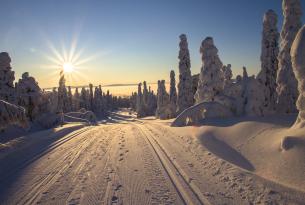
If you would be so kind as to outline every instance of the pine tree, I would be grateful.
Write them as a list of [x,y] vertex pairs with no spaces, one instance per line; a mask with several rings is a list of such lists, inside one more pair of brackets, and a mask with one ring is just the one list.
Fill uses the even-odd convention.
[[141,86],[143,84],[139,83],[138,86],[137,101],[136,112],[137,110],[137,116],[138,118],[143,117],[144,117],[145,113],[144,114],[144,109],[143,96]]
[[215,46],[212,37],[208,37],[204,40],[203,40],[200,48],[200,52],[202,56],[202,63],[203,63],[200,74],[199,80],[198,87],[195,97],[197,103],[214,101],[215,96],[219,94],[223,91],[224,87],[224,79],[222,69],[223,65],[219,58],[218,54],[218,50]]
[[16,103],[14,84],[15,77],[14,74],[15,74],[11,67],[10,62],[11,64],[11,59],[8,53],[4,52],[1,52],[0,55],[0,99],[3,100],[4,100],[10,103]]
[[180,49],[178,59],[179,57],[179,78],[178,89],[177,108],[177,112],[180,113],[187,108],[193,105],[194,99],[194,97],[192,93],[192,77],[190,68],[191,68],[190,56],[188,48],[188,44],[186,35],[182,34],[181,36],[180,34],[180,41],[179,45]]
[[297,82],[292,68],[290,52],[293,41],[296,35],[302,24],[301,21],[302,12],[300,0],[283,0],[282,6],[283,10],[284,17],[284,21],[281,33],[281,40],[279,56],[278,58],[279,62],[279,69],[277,75],[277,82],[278,106],[278,111],[282,113],[292,113],[296,112],[296,107],[295,103],[298,95],[297,86]]
[[278,68],[278,62],[277,58],[279,50],[278,45],[279,34],[277,28],[277,17],[276,13],[272,10],[268,10],[264,16],[263,25],[262,40],[261,63],[261,70],[257,76],[257,79],[262,86],[264,94],[264,100],[261,105],[264,114],[272,113],[275,111],[277,98],[276,91],[276,75]]
[[28,72],[26,72],[22,74],[22,78],[20,79],[16,85],[17,92],[18,98],[18,104],[26,109],[26,114],[32,122],[39,114],[39,107],[42,101],[42,92],[38,84],[34,78],[30,77]]

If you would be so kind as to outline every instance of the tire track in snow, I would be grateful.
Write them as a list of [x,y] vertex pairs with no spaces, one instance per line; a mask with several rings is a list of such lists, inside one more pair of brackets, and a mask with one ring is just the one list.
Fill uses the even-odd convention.
[[172,183],[176,189],[179,195],[185,204],[200,204],[211,205],[208,199],[205,198],[198,187],[194,183],[174,160],[171,159],[171,158],[162,146],[158,142],[153,135],[149,134],[150,132],[146,130],[141,126],[133,123],[142,133],[146,138],[148,142],[151,146],[159,159],[164,169],[170,178]]

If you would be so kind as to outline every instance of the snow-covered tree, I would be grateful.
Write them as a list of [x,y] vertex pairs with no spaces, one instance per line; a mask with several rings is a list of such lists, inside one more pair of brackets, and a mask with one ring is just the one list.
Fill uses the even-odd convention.
[[277,17],[276,13],[272,10],[268,10],[265,14],[263,20],[263,26],[261,52],[261,69],[258,75],[257,74],[257,79],[262,86],[263,90],[260,92],[264,92],[264,99],[261,106],[264,114],[272,113],[275,111],[277,98],[276,91],[276,75],[278,68],[278,61],[277,59],[279,50],[278,45],[279,34],[277,28]]
[[171,70],[170,73],[170,102],[175,105],[176,105],[177,99],[176,83],[175,78],[175,74],[174,70]]
[[86,97],[87,93],[85,87],[82,87],[80,95],[80,108],[88,109],[87,102],[87,95]]
[[194,101],[194,97],[192,91],[192,79],[191,72],[190,68],[191,68],[190,56],[188,48],[188,44],[186,35],[182,34],[181,36],[180,34],[180,41],[179,45],[180,49],[178,59],[179,57],[179,78],[178,89],[177,108],[177,112],[180,113],[185,109],[193,105]]
[[224,87],[224,79],[222,69],[223,65],[219,58],[218,54],[218,50],[215,46],[212,37],[208,37],[204,40],[203,40],[200,48],[200,52],[202,56],[202,63],[203,63],[200,74],[197,91],[195,97],[197,103],[214,101],[214,97],[222,92]]
[[78,111],[80,108],[80,95],[77,87],[76,86],[75,92],[73,96],[73,109],[74,111]]
[[137,92],[132,92],[130,99],[131,104],[130,107],[134,110],[136,110],[137,98]]
[[103,110],[102,93],[101,87],[96,87],[95,89],[93,103],[93,108],[94,108],[93,110],[95,113],[100,115],[103,114],[104,110]]
[[137,116],[138,118],[146,116],[145,115],[144,106],[143,99],[142,88],[141,90],[142,83],[139,83],[138,86],[137,99],[137,103],[136,108]]
[[301,20],[302,12],[300,0],[283,0],[282,7],[283,11],[284,19],[283,25],[281,33],[281,39],[279,57],[278,56],[279,63],[277,77],[277,82],[278,104],[278,111],[284,113],[291,113],[296,112],[296,107],[295,103],[298,95],[297,86],[297,81],[293,72],[290,53],[292,44],[298,31],[302,25]]
[[93,108],[93,101],[94,95],[93,90],[93,86],[90,82],[89,87],[89,110],[91,110],[92,112]]
[[67,90],[65,84],[65,77],[63,71],[61,71],[60,74],[59,84],[58,91],[58,112],[65,112],[69,111],[69,103],[68,99]]
[[[192,75],[192,91],[194,97],[197,91],[199,79],[200,74],[194,74],[196,75]],[[195,104],[195,97],[193,101],[194,101]]]
[[176,83],[175,78],[175,74],[174,70],[171,70],[170,73],[170,92],[169,96],[170,100],[170,104],[172,112],[171,116],[176,116],[176,110],[177,98]]
[[1,52],[0,55],[0,99],[4,100],[10,103],[16,103],[15,100],[14,80],[15,80],[14,74],[15,74],[11,67],[10,62],[11,64],[11,59],[8,53],[4,52]]
[[69,112],[73,110],[73,97],[71,87],[72,86],[68,86],[67,98],[68,104],[67,108],[67,112]]
[[299,95],[296,104],[297,108],[299,111],[298,117],[296,121],[295,126],[300,127],[304,127],[305,125],[305,26],[303,26],[298,33],[293,43],[291,50],[291,54],[293,70],[295,74],[296,78],[298,82],[298,87]]
[[222,69],[224,77],[224,86],[226,87],[231,85],[232,83],[232,78],[233,76],[231,68],[231,64],[226,65],[228,66],[223,66]]
[[242,69],[243,69],[243,80],[247,81],[245,80],[247,80],[249,76],[248,75],[247,69],[244,65]]
[[29,74],[30,73],[26,72],[22,74],[22,78],[20,79],[16,85],[18,100],[18,105],[19,105],[25,108],[27,117],[31,120],[31,121],[35,119],[39,113],[39,105],[41,104],[42,96],[42,92],[38,84],[34,78],[29,76]]
[[146,81],[144,81],[143,84],[143,103],[146,111],[148,109],[147,104],[148,106],[148,90]]
[[170,100],[169,95],[166,91],[165,85],[165,81],[163,80],[159,81],[158,80],[158,85],[157,100],[157,104],[156,117],[162,119],[168,119],[174,117],[173,115],[172,117],[172,112],[170,108]]

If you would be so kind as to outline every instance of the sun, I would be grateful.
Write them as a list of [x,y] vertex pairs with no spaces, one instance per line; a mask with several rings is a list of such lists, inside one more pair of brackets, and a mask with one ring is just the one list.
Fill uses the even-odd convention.
[[64,64],[63,62],[63,70],[65,73],[69,73],[73,72],[74,68],[73,64],[69,62],[65,62]]

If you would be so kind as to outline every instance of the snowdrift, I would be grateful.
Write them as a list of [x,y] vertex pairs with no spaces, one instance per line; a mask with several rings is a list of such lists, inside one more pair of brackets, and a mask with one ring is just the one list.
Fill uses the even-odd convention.
[[179,127],[188,125],[192,125],[197,124],[204,119],[211,118],[220,118],[233,116],[233,114],[228,108],[221,104],[217,102],[203,102],[188,108],[178,115],[171,125],[171,126],[175,127]]
[[283,184],[287,186],[305,191],[305,156],[305,128],[290,128],[296,117],[286,116],[275,116],[262,118],[258,117],[246,118],[231,118],[224,121],[220,120],[210,121],[208,126],[200,127],[197,135],[199,142],[215,155],[237,166],[254,173],[264,178]]

